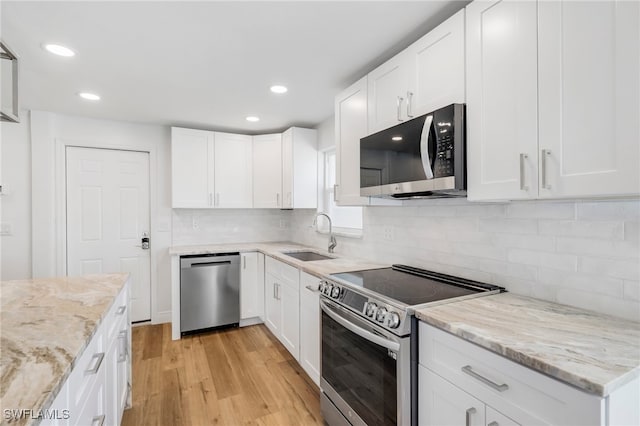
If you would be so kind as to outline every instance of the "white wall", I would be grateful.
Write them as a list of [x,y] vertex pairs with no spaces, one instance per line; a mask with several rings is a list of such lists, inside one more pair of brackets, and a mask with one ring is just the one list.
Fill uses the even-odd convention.
[[150,152],[151,247],[152,320],[156,322],[170,321],[171,304],[170,277],[170,258],[167,251],[171,243],[170,166],[170,131],[168,127],[137,124],[77,117],[38,111],[31,111],[32,168],[32,212],[33,230],[31,247],[32,253],[32,277],[44,277],[64,274],[64,233],[60,227],[64,220],[64,146],[68,145],[136,150]]
[[0,223],[11,225],[11,235],[4,235],[0,237],[0,280],[24,279],[31,277],[31,164],[30,117],[28,111],[21,111],[20,115],[21,123],[15,123],[1,122],[0,127],[1,170],[0,181],[6,194],[1,197],[1,203]]
[[[478,204],[456,199],[411,202],[410,206],[392,207],[364,207],[363,237],[358,239],[338,237],[337,253],[391,264],[402,263],[504,286],[511,292],[576,306],[634,320],[640,320],[640,202],[636,200],[557,202],[516,202],[505,204]],[[291,239],[299,243],[326,248],[328,236],[317,233],[310,227],[314,213],[294,210],[291,228]]]

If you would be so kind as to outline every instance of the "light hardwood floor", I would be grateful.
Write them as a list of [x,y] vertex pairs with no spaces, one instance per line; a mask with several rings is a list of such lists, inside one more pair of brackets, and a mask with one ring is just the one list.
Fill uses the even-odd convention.
[[259,325],[200,334],[172,341],[170,324],[138,326],[132,329],[133,406],[124,413],[122,426],[157,425],[194,425],[323,425],[319,402],[319,390],[281,343],[274,338],[264,325]]

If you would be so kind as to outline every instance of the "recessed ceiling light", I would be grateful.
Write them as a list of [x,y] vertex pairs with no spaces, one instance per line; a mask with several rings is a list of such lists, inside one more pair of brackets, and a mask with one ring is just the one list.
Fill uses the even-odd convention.
[[287,92],[288,91],[287,87],[280,85],[273,85],[275,86],[271,86],[270,90],[274,93],[278,94],[282,94]]
[[404,139],[400,136],[394,136],[393,138],[392,136],[392,141],[401,141]]
[[43,47],[49,52],[59,56],[67,57],[71,57],[75,55],[75,52],[69,48],[61,45],[55,44],[44,44]]
[[92,101],[97,101],[101,99],[99,95],[93,93],[85,92],[81,92],[77,95],[84,99]]
[[254,122],[258,122],[260,120],[259,117],[253,116],[247,116],[246,119],[247,121]]

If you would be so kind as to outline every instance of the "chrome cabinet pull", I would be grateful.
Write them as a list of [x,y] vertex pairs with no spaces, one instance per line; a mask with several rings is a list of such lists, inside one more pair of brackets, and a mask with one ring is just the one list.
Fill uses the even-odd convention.
[[466,419],[465,424],[466,426],[470,426],[471,424],[471,415],[475,414],[477,410],[473,407],[472,407],[466,410]]
[[127,330],[121,330],[118,335],[119,343],[119,352],[117,361],[120,363],[120,362],[124,362],[127,358],[128,353]]
[[279,207],[280,205],[280,194],[278,193],[276,193],[276,206]]
[[126,310],[126,305],[123,305],[119,307],[116,312],[116,315],[122,315]]
[[318,293],[320,292],[318,288],[318,286],[308,285],[305,288],[309,290],[314,293]]
[[273,298],[276,299],[276,285],[278,284],[274,283],[273,284]]
[[506,384],[497,384],[490,380],[475,372],[469,364],[465,366],[460,369],[465,373],[471,376],[485,384],[500,392],[507,391],[510,387]]
[[409,118],[413,118],[414,116],[412,115],[411,106],[413,94],[412,92],[408,91],[407,94],[407,117]]
[[243,262],[243,269],[246,269],[246,256],[242,256]]
[[337,192],[338,184],[334,184],[334,189],[333,187],[334,191],[333,198],[334,203],[337,203]]
[[105,354],[106,353],[102,352],[101,353],[97,353],[92,356],[92,360],[96,360],[95,363],[94,367],[89,369],[85,370],[85,375],[90,375],[95,374],[98,372],[105,355]]
[[493,421],[491,422],[486,426],[499,426],[499,423],[495,421]]
[[277,283],[277,288],[276,295],[277,300],[280,300],[280,285],[281,284]]
[[401,117],[401,105],[403,100],[405,99],[401,98],[403,97],[397,96],[397,119],[399,122],[403,121]]
[[93,425],[99,426],[103,426],[105,421],[106,415],[103,414],[103,415],[93,417],[91,424],[91,426],[95,426]]
[[529,188],[525,183],[525,160],[528,159],[528,154],[524,153],[520,153],[520,190],[527,191],[529,190]]
[[548,178],[547,177],[547,157],[552,155],[551,154],[551,150],[545,149],[544,148],[541,152],[541,158],[542,180],[542,188],[545,189],[551,189],[551,185],[547,182]]

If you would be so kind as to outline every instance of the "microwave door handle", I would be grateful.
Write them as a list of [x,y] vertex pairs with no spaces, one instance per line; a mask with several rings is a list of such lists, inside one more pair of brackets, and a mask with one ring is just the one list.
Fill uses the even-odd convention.
[[429,157],[429,145],[431,132],[430,132],[433,122],[433,115],[427,115],[421,134],[420,147],[421,159],[424,171],[427,179],[433,179],[434,177],[432,168],[431,164],[431,160]]
[[350,331],[371,342],[390,350],[397,352],[400,350],[400,344],[396,342],[391,341],[362,328],[352,323],[337,313],[325,302],[321,299],[320,304],[321,309],[330,317],[345,328]]

